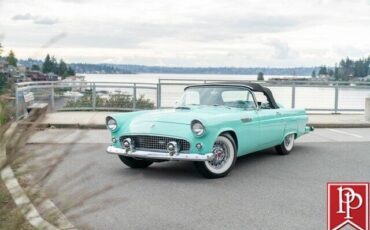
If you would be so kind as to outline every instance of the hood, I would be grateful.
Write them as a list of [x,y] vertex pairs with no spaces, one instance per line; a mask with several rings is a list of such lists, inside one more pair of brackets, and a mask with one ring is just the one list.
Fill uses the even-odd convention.
[[140,114],[140,115],[133,117],[132,121],[136,123],[137,122],[158,122],[171,123],[186,124],[190,124],[192,120],[197,119],[203,122],[210,119],[219,117],[220,116],[224,116],[229,113],[231,114],[235,113],[235,110],[241,110],[237,108],[230,108],[222,106],[199,106],[197,107],[187,107],[187,109],[165,109],[155,110]]

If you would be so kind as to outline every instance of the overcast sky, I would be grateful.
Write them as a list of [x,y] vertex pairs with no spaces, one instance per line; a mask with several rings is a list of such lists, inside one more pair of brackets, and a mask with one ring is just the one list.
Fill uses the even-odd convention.
[[16,0],[6,1],[0,0],[0,41],[7,50],[13,49],[18,57],[23,58],[30,57],[40,59],[50,53],[69,62],[116,63],[179,66],[230,66],[243,67],[264,66],[287,67],[296,66],[333,65],[343,57],[349,56],[353,58],[364,57],[370,55],[370,0],[156,0],[56,0],[52,1],[34,0],[20,1]]

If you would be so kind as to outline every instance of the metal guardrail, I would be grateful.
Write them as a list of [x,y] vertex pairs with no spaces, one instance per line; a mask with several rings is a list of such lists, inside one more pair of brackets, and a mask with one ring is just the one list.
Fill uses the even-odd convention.
[[[50,111],[63,110],[102,110],[133,111],[143,109],[138,106],[138,95],[144,95],[153,102],[155,108],[166,108],[171,106],[165,105],[166,100],[172,100],[183,92],[181,91],[185,86],[193,84],[203,84],[220,81],[218,80],[184,79],[159,79],[157,83],[108,82],[70,81],[60,81],[58,82],[52,81],[24,82],[15,84],[16,106],[16,116],[18,119],[25,115],[27,106],[24,100],[23,95],[30,92],[34,93],[36,102],[48,102]],[[316,81],[268,81],[259,83],[279,92],[284,88],[284,91],[290,93],[290,103],[285,105],[294,108],[297,106],[297,93],[305,88],[318,89],[329,89],[329,94],[334,93],[328,98],[322,98],[322,100],[333,100],[333,103],[328,107],[311,107],[305,108],[309,111],[327,111],[336,113],[343,112],[361,112],[365,110],[359,104],[351,108],[341,107],[341,100],[340,95],[341,91],[350,89],[366,91],[370,97],[370,82],[338,82]],[[102,106],[99,102],[101,98],[100,92],[111,93],[115,90],[120,90],[121,94],[130,97],[132,102],[129,107],[124,107],[117,105]],[[81,92],[92,97],[86,101],[87,105],[81,102],[83,106],[66,108],[65,105],[70,100],[77,100],[60,94],[68,92]],[[147,91],[144,93],[139,93],[139,91]],[[308,97],[304,100],[310,100]],[[365,102],[365,98],[363,98],[363,103]]]

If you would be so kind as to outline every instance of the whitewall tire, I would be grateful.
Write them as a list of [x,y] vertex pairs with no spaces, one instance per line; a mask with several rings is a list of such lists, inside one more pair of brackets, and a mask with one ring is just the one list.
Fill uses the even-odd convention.
[[285,155],[291,152],[294,146],[295,134],[294,133],[286,135],[283,141],[280,145],[276,146],[275,148],[279,154],[284,155]]
[[214,157],[211,161],[201,162],[194,162],[197,169],[204,177],[209,178],[218,178],[226,176],[232,169],[234,167],[237,157],[235,144],[232,138],[228,135],[220,135],[216,140],[214,144],[212,152],[214,153]]

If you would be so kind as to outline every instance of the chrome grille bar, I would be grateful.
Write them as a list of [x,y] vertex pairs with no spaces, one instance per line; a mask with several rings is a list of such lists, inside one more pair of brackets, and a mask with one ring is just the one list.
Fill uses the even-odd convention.
[[135,149],[142,150],[163,151],[167,151],[166,148],[168,143],[172,141],[174,141],[178,144],[180,148],[180,152],[188,152],[190,149],[190,144],[188,141],[181,139],[176,138],[159,136],[139,135],[127,135],[125,136],[121,136],[120,139],[121,145],[125,138],[131,138],[133,141],[135,148]]

